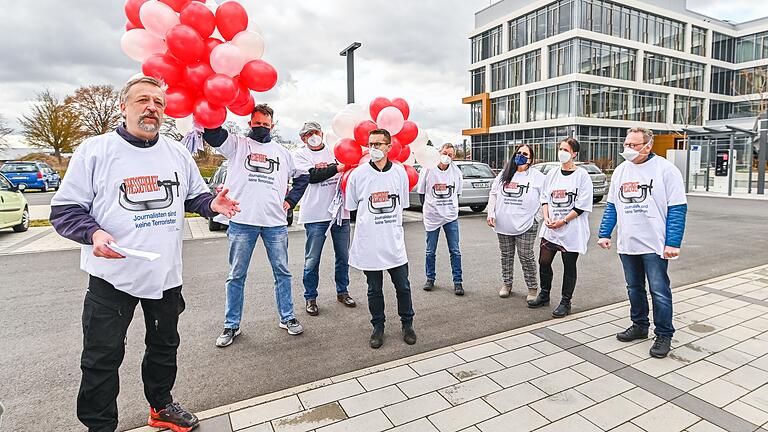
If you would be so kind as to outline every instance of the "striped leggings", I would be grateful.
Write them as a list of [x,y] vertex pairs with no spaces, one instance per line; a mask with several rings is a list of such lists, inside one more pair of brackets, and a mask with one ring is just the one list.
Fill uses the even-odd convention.
[[522,266],[525,282],[529,289],[538,289],[537,274],[537,269],[534,251],[534,245],[538,229],[538,222],[534,221],[533,225],[529,230],[522,234],[518,235],[513,235],[497,234],[500,246],[502,275],[504,285],[511,288],[513,284],[513,279],[515,247],[519,255],[519,259]]

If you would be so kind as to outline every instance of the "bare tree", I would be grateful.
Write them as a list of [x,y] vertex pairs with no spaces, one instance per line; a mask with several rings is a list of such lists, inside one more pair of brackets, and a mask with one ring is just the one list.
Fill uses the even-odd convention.
[[119,106],[119,92],[111,85],[92,85],[78,88],[73,95],[66,98],[64,103],[71,106],[74,112],[79,116],[82,126],[83,133],[87,136],[94,136],[103,134],[113,130],[121,123],[121,114]]
[[239,136],[244,136],[248,134],[248,130],[243,127],[236,122],[232,121],[227,121],[221,126],[231,134]]
[[5,138],[12,133],[13,133],[13,129],[8,126],[6,121],[4,117],[0,114],[0,148],[4,148],[9,146],[9,142]]
[[61,163],[61,153],[66,152],[72,152],[85,136],[80,119],[71,106],[61,102],[55,94],[47,89],[38,94],[32,104],[31,114],[22,116],[19,121],[22,127],[22,134],[30,145],[35,147],[52,149]]
[[177,129],[175,119],[166,115],[160,129],[160,134],[170,138],[177,141],[181,141],[185,136]]
[[270,132],[271,139],[289,150],[294,150],[300,146],[292,140],[284,138],[281,134],[279,128],[277,124],[275,124]]

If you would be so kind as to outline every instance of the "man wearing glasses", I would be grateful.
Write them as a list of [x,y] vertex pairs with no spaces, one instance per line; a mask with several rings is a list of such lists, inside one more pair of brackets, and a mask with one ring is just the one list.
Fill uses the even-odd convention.
[[632,326],[616,335],[617,339],[624,342],[647,338],[650,325],[649,318],[649,308],[645,283],[647,278],[653,304],[653,318],[656,337],[650,352],[651,357],[664,358],[669,353],[674,329],[672,321],[672,294],[667,270],[669,261],[678,258],[684,232],[687,209],[687,204],[682,175],[672,163],[653,153],[653,131],[638,127],[629,129],[621,155],[626,161],[619,165],[612,176],[606,208],[600,227],[598,245],[604,249],[610,249],[613,229],[618,223],[617,248],[624,269],[631,309]]
[[370,347],[376,349],[383,345],[385,316],[384,311],[384,298],[382,288],[384,270],[388,272],[395,288],[399,315],[401,320],[403,339],[409,345],[415,344],[417,339],[412,323],[414,314],[408,277],[408,265],[402,225],[403,209],[409,207],[409,181],[405,170],[401,165],[392,163],[387,156],[392,147],[390,133],[382,128],[370,131],[369,144],[371,161],[358,167],[350,176],[346,187],[345,208],[350,211],[357,211],[356,228],[350,253],[349,265],[363,271],[367,279],[369,309],[372,317],[371,322],[374,329],[370,339]]

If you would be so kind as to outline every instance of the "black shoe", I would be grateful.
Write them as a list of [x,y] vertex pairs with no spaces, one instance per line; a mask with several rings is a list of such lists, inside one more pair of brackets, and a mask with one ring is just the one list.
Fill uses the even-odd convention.
[[319,310],[315,299],[311,299],[306,301],[306,312],[311,316],[318,316],[319,314]]
[[465,292],[463,288],[462,283],[458,282],[459,283],[454,283],[454,289],[455,295],[459,296],[463,296]]
[[353,308],[356,307],[356,302],[352,299],[348,293],[343,293],[345,294],[338,294],[336,299],[347,307]]
[[403,335],[403,339],[407,344],[412,345],[416,343],[417,339],[417,337],[415,331],[414,331],[412,326],[406,326],[402,328]]
[[620,333],[616,334],[616,338],[620,341],[625,342],[629,342],[640,339],[647,339],[648,335],[648,328],[643,328],[634,324],[628,328],[624,331]]
[[150,407],[150,415],[148,421],[149,426],[157,428],[166,428],[176,432],[188,432],[198,425],[199,421],[196,416],[182,407],[177,403],[172,403],[167,405],[164,409],[157,411]]
[[380,348],[383,344],[384,330],[379,328],[376,328],[372,334],[370,338],[370,347],[374,349]]
[[654,341],[654,343],[649,352],[652,357],[657,358],[665,358],[668,354],[671,349],[671,337],[657,336]]
[[538,308],[549,305],[550,301],[549,292],[540,291],[535,299],[527,302],[528,308]]
[[571,311],[571,306],[570,302],[563,302],[561,301],[557,308],[552,312],[552,316],[556,318],[561,318],[567,316]]
[[427,280],[423,287],[423,290],[427,291],[431,291],[434,287],[434,282],[436,281],[429,279],[427,279]]

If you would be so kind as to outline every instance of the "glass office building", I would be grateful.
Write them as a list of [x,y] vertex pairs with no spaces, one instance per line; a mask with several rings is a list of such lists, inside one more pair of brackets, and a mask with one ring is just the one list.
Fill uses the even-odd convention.
[[550,1],[500,0],[475,14],[475,29],[470,38],[470,95],[463,100],[470,108],[469,123],[463,134],[471,137],[472,158],[489,163],[493,168],[500,169],[510,155],[510,147],[522,143],[532,144],[539,160],[555,160],[557,141],[572,135],[582,143],[581,160],[593,160],[605,168],[615,167],[627,128],[637,125],[652,128],[657,134],[657,147],[662,152],[678,146],[684,128],[706,125],[710,121],[754,116],[768,108],[768,17],[737,24],[702,15],[686,9],[686,0],[566,0]]

